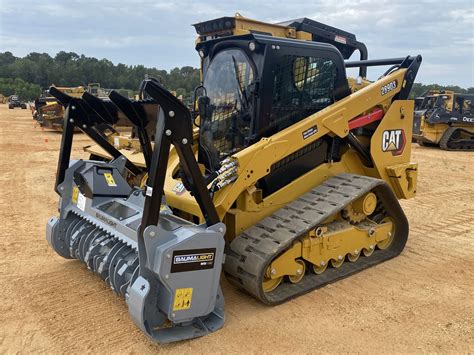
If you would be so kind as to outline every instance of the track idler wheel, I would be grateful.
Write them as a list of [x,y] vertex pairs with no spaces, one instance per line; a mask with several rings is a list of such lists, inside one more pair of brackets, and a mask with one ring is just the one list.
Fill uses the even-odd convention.
[[342,266],[344,262],[344,256],[341,255],[337,258],[339,259],[331,259],[331,266],[334,268],[338,268]]
[[372,246],[368,247],[370,248],[364,248],[362,252],[365,257],[367,257],[371,256],[374,252],[375,248]]
[[300,282],[303,278],[305,274],[306,268],[305,262],[303,260],[299,259],[295,261],[301,266],[301,267],[296,270],[297,274],[295,275],[289,275],[288,278],[290,282],[295,284],[296,283]]
[[279,286],[283,279],[283,276],[271,279],[272,270],[268,267],[263,279],[262,283],[262,287],[264,292],[270,292],[274,290]]
[[392,222],[392,230],[389,232],[388,237],[388,238],[382,241],[377,244],[377,247],[382,250],[387,249],[391,244],[394,238],[395,234],[395,226],[394,222],[392,218],[387,216],[388,217],[383,218],[382,223],[391,222]]
[[263,291],[266,292],[270,292],[274,290],[279,286],[283,279],[283,277],[279,277],[275,279],[272,279],[264,277],[263,283]]
[[314,265],[313,263],[312,268],[313,272],[318,275],[322,274],[327,268],[328,263],[323,261],[319,264],[321,265]]
[[359,259],[361,252],[360,250],[354,250],[354,252],[347,255],[347,259],[351,262],[355,262]]

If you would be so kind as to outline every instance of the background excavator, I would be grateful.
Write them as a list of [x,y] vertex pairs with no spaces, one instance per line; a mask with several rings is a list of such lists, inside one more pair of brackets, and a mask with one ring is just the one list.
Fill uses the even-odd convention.
[[439,90],[429,90],[421,96],[415,99],[415,108],[413,124],[413,139],[421,145],[438,145],[441,149],[448,150],[474,150],[474,94],[462,94],[451,91]]
[[[50,92],[66,107],[55,189],[60,196],[59,214],[48,221],[46,235],[48,242],[60,256],[85,262],[88,268],[105,280],[115,292],[125,298],[132,319],[153,341],[170,342],[202,336],[220,329],[224,323],[224,300],[220,285],[221,271],[235,285],[268,305],[278,304],[397,256],[403,249],[408,237],[408,222],[397,199],[412,198],[416,194],[417,164],[410,161],[414,101],[407,99],[421,62],[420,56],[367,61],[363,48],[354,35],[308,19],[301,19],[274,25],[237,17],[220,18],[195,25],[198,36],[196,48],[201,58],[203,80],[196,99],[197,113],[191,111],[155,79],[145,79],[140,88],[142,100],[130,100],[113,91],[105,101],[86,94],[76,99],[52,88]],[[139,165],[127,151],[118,149],[96,127],[112,123],[120,110],[135,126],[143,160]],[[100,146],[107,160],[71,160],[71,152],[74,127],[79,128]],[[373,83],[365,79],[367,66],[389,66],[383,76]],[[360,77],[349,81],[345,68],[360,68]],[[343,61],[356,50],[362,48],[361,61]],[[145,178],[143,186],[130,182],[138,176]]]

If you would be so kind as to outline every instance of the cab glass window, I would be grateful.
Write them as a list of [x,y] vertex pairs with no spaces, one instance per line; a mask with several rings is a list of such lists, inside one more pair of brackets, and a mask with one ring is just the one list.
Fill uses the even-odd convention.
[[335,81],[337,73],[336,65],[332,60],[324,58],[296,56],[292,55],[285,55],[280,60],[275,70],[274,83],[272,98],[272,108],[270,118],[270,125],[278,131],[328,106],[334,102],[334,95]]

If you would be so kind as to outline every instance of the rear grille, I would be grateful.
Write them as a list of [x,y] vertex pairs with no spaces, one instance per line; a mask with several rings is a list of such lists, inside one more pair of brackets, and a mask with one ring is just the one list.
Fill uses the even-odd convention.
[[296,159],[314,150],[320,146],[321,146],[322,142],[322,140],[316,140],[291,154],[279,161],[278,161],[271,166],[271,170],[273,171],[286,165],[290,163]]

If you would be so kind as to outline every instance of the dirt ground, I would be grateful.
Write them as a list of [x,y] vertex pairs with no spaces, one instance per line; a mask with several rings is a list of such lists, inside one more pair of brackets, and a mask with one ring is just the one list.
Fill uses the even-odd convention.
[[[29,110],[8,110],[6,105],[0,105],[0,301],[0,353],[24,353],[37,352],[52,353],[79,352],[106,353],[198,352],[423,352],[474,352],[474,190],[472,180],[474,176],[474,153],[450,152],[413,145],[413,160],[419,163],[418,196],[402,203],[410,222],[411,233],[406,249],[399,257],[339,282],[276,307],[266,307],[223,281],[223,289],[226,301],[226,323],[223,329],[207,337],[164,346],[154,344],[137,328],[129,317],[126,304],[109,289],[80,262],[63,259],[50,248],[45,239],[45,226],[49,217],[57,213],[57,196],[53,191],[60,134],[41,130],[33,121]],[[85,157],[80,148],[88,142],[84,135],[76,135],[75,155]]]

